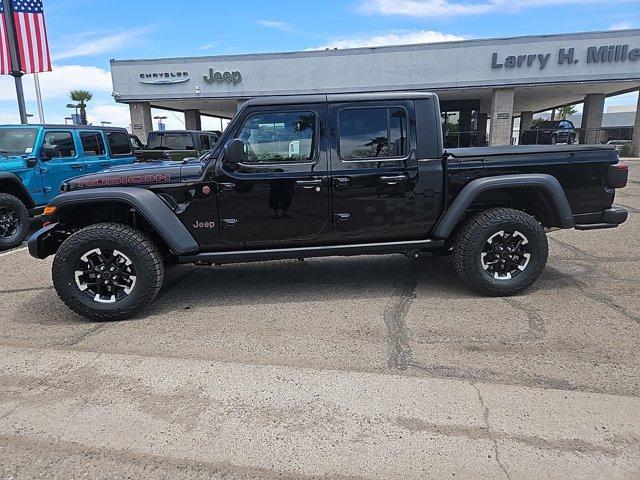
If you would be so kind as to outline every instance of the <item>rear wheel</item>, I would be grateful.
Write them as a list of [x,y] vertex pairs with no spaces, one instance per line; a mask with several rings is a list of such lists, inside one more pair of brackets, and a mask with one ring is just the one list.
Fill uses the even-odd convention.
[[10,194],[0,194],[0,251],[12,248],[21,244],[27,235],[29,230],[29,214],[27,209],[20,199]]
[[80,315],[93,320],[120,320],[132,317],[138,313],[154,299],[162,284],[164,272],[162,257],[154,243],[140,231],[127,225],[112,223],[104,223],[89,226],[70,236],[60,247],[54,259],[52,274],[55,289],[60,297],[68,307]]
[[455,238],[453,252],[455,269],[463,281],[473,288],[485,294],[496,296],[505,296],[519,293],[533,284],[545,267],[548,254],[548,243],[543,227],[531,216],[521,211],[505,208],[498,208],[478,213],[466,222]]

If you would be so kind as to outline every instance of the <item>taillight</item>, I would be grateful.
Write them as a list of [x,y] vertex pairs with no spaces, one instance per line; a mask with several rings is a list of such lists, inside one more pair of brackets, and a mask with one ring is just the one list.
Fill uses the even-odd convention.
[[617,163],[609,166],[608,178],[607,185],[611,187],[618,188],[622,188],[626,186],[628,177],[629,166],[625,163]]

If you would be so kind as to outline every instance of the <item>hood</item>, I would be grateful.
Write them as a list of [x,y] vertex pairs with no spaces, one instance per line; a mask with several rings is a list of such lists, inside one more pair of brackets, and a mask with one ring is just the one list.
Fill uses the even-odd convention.
[[109,168],[96,173],[76,177],[63,183],[61,190],[68,191],[92,188],[123,186],[146,186],[185,182],[200,177],[204,169],[204,163],[200,162],[155,161],[128,165],[122,165]]
[[7,171],[18,170],[26,168],[26,159],[21,156],[6,156],[0,153],[0,171]]

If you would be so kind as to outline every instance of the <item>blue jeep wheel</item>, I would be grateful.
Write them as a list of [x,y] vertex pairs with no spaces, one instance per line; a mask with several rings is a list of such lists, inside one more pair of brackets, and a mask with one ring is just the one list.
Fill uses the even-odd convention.
[[26,206],[15,196],[8,194],[0,194],[0,250],[6,250],[20,245],[28,234],[29,226],[29,215]]

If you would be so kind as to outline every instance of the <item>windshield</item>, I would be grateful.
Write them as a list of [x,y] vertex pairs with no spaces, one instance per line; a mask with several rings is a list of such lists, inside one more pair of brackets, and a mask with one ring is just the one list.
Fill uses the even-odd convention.
[[187,133],[150,133],[148,141],[148,149],[157,150],[193,150],[194,148],[193,140],[191,135]]
[[542,129],[557,129],[559,124],[559,122],[555,121],[544,121],[533,127],[533,128]]
[[31,154],[33,151],[38,130],[29,128],[0,128],[0,153],[7,155],[20,155]]

